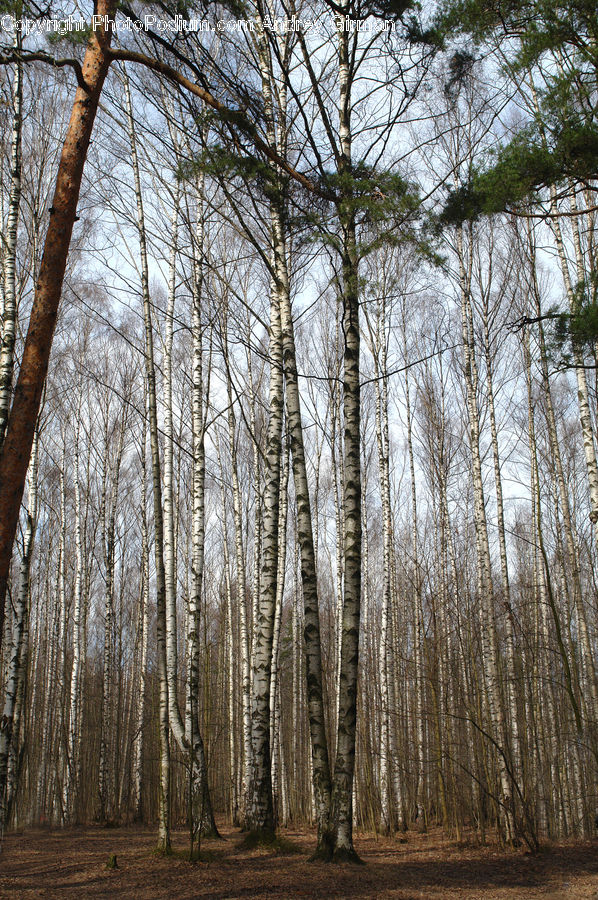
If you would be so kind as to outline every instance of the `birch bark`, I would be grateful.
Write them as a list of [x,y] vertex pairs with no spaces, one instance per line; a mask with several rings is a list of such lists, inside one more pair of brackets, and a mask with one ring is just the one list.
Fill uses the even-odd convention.
[[[470,297],[471,284],[472,248],[469,248],[469,260],[465,259],[462,228],[457,231],[457,250],[459,270],[464,368],[474,495],[474,516],[478,570],[478,594],[480,607],[481,644],[483,681],[489,716],[495,740],[505,742],[505,719],[500,692],[500,681],[496,627],[493,599],[494,595],[481,463],[479,414],[477,406],[478,377],[473,342],[473,328]],[[503,822],[509,841],[516,839],[514,828],[512,787],[503,754],[499,751],[498,762],[501,795],[499,814]]]
[[[243,747],[241,804],[243,808],[243,818],[245,818],[249,792],[249,777],[252,755],[251,732],[251,679],[249,638],[247,622],[247,594],[243,539],[243,531],[237,459],[236,426],[233,403],[230,367],[227,364],[227,388],[228,410],[227,418],[233,502],[233,516],[235,540],[235,555],[236,573],[242,684],[242,713]],[[224,352],[227,357],[228,351],[226,339],[227,315],[225,309],[223,316]]]
[[[2,315],[0,334],[1,339],[0,350],[0,451],[4,440],[10,406],[14,361],[14,351],[17,321],[16,273],[16,259],[19,213],[21,194],[22,140],[22,109],[23,105],[22,62],[16,62],[12,89],[13,117],[11,148],[11,179],[6,226],[2,234],[2,265],[4,277]],[[21,46],[21,32],[15,31],[14,49],[19,50]]]
[[105,576],[104,613],[104,641],[102,707],[102,723],[100,743],[99,780],[100,812],[100,821],[105,822],[112,819],[114,812],[114,771],[111,757],[113,732],[112,721],[113,714],[112,703],[112,690],[114,651],[113,642],[115,551],[116,536],[115,532],[119,485],[127,424],[127,404],[123,405],[123,414],[119,427],[114,465],[109,469],[113,479],[111,497],[108,499],[108,481],[110,442],[109,421],[109,403],[105,413],[104,446],[104,464],[101,509],[102,530]]
[[140,253],[141,289],[144,325],[144,359],[148,409],[150,450],[153,496],[155,570],[157,622],[156,626],[158,658],[160,759],[159,796],[158,850],[170,852],[170,762],[169,699],[166,639],[166,597],[162,503],[162,490],[160,474],[160,458],[157,411],[156,382],[148,260],[145,223],[134,119],[128,82],[125,74],[125,96],[137,212],[137,225]]
[[[361,584],[362,523],[361,516],[361,474],[360,343],[358,261],[355,214],[350,188],[338,205],[342,239],[342,287],[344,354],[343,388],[344,436],[343,507],[344,511],[344,586],[337,742],[331,801],[331,818],[334,830],[334,860],[359,860],[353,847],[352,828],[352,799],[355,756]],[[339,112],[340,174],[350,176],[352,171],[351,106],[351,92],[352,78],[349,53],[349,35],[341,25],[338,32],[339,50]]]
[[[387,369],[387,339],[385,326],[387,313],[385,292],[382,288],[376,311],[375,329],[366,314],[374,364],[375,424],[378,459],[379,484],[382,510],[383,546],[383,582],[380,645],[379,649],[381,716],[380,749],[380,791],[382,826],[385,833],[389,834],[392,829],[392,815],[390,799],[390,775],[392,767],[390,724],[390,701],[389,678],[391,643],[389,631],[392,621],[393,586],[392,573],[393,531],[390,488],[390,458],[388,412]],[[367,559],[367,530],[364,534],[364,554]],[[364,595],[364,630],[366,626],[367,603]]]
[[146,702],[147,661],[149,638],[149,605],[150,583],[148,529],[147,520],[147,392],[144,390],[144,412],[142,424],[141,455],[141,499],[140,510],[141,532],[141,582],[139,620],[140,639],[139,682],[137,697],[136,724],[133,748],[134,812],[134,820],[141,823],[144,819],[143,793],[144,789],[144,729]]
[[329,858],[332,851],[330,820],[331,781],[324,704],[318,588],[311,506],[304,445],[301,404],[298,379],[293,319],[289,295],[283,292],[281,296],[281,319],[287,412],[297,513],[297,535],[300,551],[301,577],[304,611],[304,629],[307,697],[313,771],[313,783],[317,830],[316,858]]
[[204,232],[203,209],[203,179],[199,178],[197,191],[198,215],[193,266],[193,299],[192,326],[193,336],[192,359],[192,450],[193,454],[192,541],[192,578],[187,620],[188,683],[187,688],[187,721],[185,727],[184,743],[188,748],[190,761],[191,828],[197,834],[219,836],[213,813],[203,739],[199,725],[200,659],[200,629],[204,568],[205,538],[205,485],[206,469],[205,446],[207,395],[204,402],[204,393],[209,394],[204,388],[203,361],[203,324],[201,311],[203,279],[202,269]]
[[26,673],[26,645],[30,596],[30,573],[35,534],[37,523],[38,501],[38,452],[39,428],[34,436],[29,472],[29,489],[27,519],[20,570],[19,586],[12,624],[12,644],[8,661],[8,667],[4,691],[4,706],[0,726],[0,848],[10,812],[11,800],[15,793],[16,767],[13,762],[12,771],[9,762],[9,754],[12,748],[14,760],[17,755],[15,745],[19,730],[17,709],[19,692],[23,692]]
[[76,558],[73,609],[73,656],[71,670],[70,695],[68,718],[68,729],[66,761],[67,765],[63,791],[63,816],[67,822],[72,821],[78,792],[80,764],[79,754],[81,727],[81,687],[83,644],[85,639],[84,566],[83,532],[81,508],[80,437],[82,387],[80,383],[73,451],[75,510],[75,554]]
[[[284,403],[284,392],[282,358],[282,344],[279,289],[277,284],[271,294],[271,306],[269,348],[270,369],[269,416],[266,442],[263,535],[260,602],[255,630],[254,661],[252,677],[252,699],[251,722],[252,744],[252,767],[250,783],[250,798],[247,813],[247,825],[249,830],[269,835],[274,833],[274,824],[270,762],[270,685],[273,633],[278,573],[278,526],[280,483],[280,458]],[[277,274],[281,284],[286,276],[286,266],[283,272],[284,238],[273,222],[274,252],[277,257]]]

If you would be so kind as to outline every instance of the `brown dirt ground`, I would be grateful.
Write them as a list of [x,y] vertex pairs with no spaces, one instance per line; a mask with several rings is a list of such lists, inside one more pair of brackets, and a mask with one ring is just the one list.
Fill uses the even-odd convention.
[[[435,830],[425,835],[409,833],[407,843],[357,833],[355,844],[366,866],[335,866],[307,861],[316,841],[310,831],[292,828],[282,832],[300,851],[292,854],[267,850],[247,850],[240,848],[241,833],[223,824],[223,840],[205,842],[210,862],[192,864],[180,857],[163,858],[154,854],[156,832],[144,829],[87,827],[60,831],[33,829],[8,835],[0,860],[0,898],[70,898],[105,897],[144,900],[207,898],[214,900],[282,900],[286,898],[380,898],[448,900],[515,900],[538,898],[561,900],[598,900],[598,840],[547,846],[534,858],[521,851],[504,851],[495,846],[458,845]],[[174,848],[183,852],[187,844],[184,831],[174,833]],[[118,869],[105,868],[111,854],[117,854]]]

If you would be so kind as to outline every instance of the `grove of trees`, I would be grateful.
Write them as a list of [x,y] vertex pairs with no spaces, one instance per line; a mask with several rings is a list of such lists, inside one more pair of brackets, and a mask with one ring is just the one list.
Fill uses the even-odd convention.
[[420,8],[391,0],[259,0],[203,5],[98,1],[77,30],[77,10],[0,3],[1,234],[0,459],[0,830],[30,824],[157,822],[159,848],[169,850],[171,828],[186,821],[193,842],[217,831],[217,813],[267,842],[289,821],[315,825],[318,859],[354,860],[353,827],[391,833],[440,825],[459,840],[465,831],[536,851],[542,839],[592,836],[598,811],[598,473],[597,16],[594,4],[508,0],[489,6],[470,0]]

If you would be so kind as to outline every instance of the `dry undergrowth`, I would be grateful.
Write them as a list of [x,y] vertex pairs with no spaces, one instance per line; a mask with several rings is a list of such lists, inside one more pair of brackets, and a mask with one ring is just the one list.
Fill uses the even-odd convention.
[[[223,824],[223,841],[204,841],[200,863],[191,863],[185,858],[186,836],[183,831],[175,833],[175,855],[166,858],[153,853],[156,838],[154,831],[135,828],[107,829],[88,827],[58,831],[35,829],[7,836],[0,862],[0,898],[72,898],[103,897],[147,900],[158,898],[229,900],[236,898],[279,900],[286,898],[379,898],[451,900],[523,900],[530,897],[558,900],[598,900],[598,841],[553,845],[533,858],[521,851],[504,851],[495,846],[481,847],[449,840],[438,830],[425,835],[410,833],[406,843],[365,834],[356,835],[356,847],[367,866],[334,866],[308,861],[315,844],[313,833],[304,829],[286,829],[276,847],[243,847],[243,834]],[[118,866],[106,867],[113,856]]]

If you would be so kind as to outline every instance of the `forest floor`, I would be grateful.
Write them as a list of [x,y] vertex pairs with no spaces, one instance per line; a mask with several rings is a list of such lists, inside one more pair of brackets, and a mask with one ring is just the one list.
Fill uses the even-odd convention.
[[[204,842],[205,862],[193,863],[182,857],[187,847],[184,831],[173,833],[176,856],[166,858],[155,854],[156,832],[148,829],[87,827],[63,830],[30,829],[7,835],[0,859],[0,898],[70,898],[105,897],[144,900],[207,898],[211,900],[307,898],[379,898],[451,900],[513,900],[537,898],[560,900],[598,900],[598,841],[549,845],[534,857],[519,851],[505,851],[496,846],[459,845],[436,830],[424,835],[410,832],[406,843],[362,833],[355,836],[355,845],[366,866],[337,866],[307,861],[316,841],[309,829],[283,829],[283,847],[276,852],[269,849],[243,849],[241,832],[223,824],[221,841]],[[118,868],[106,868],[114,853]]]

